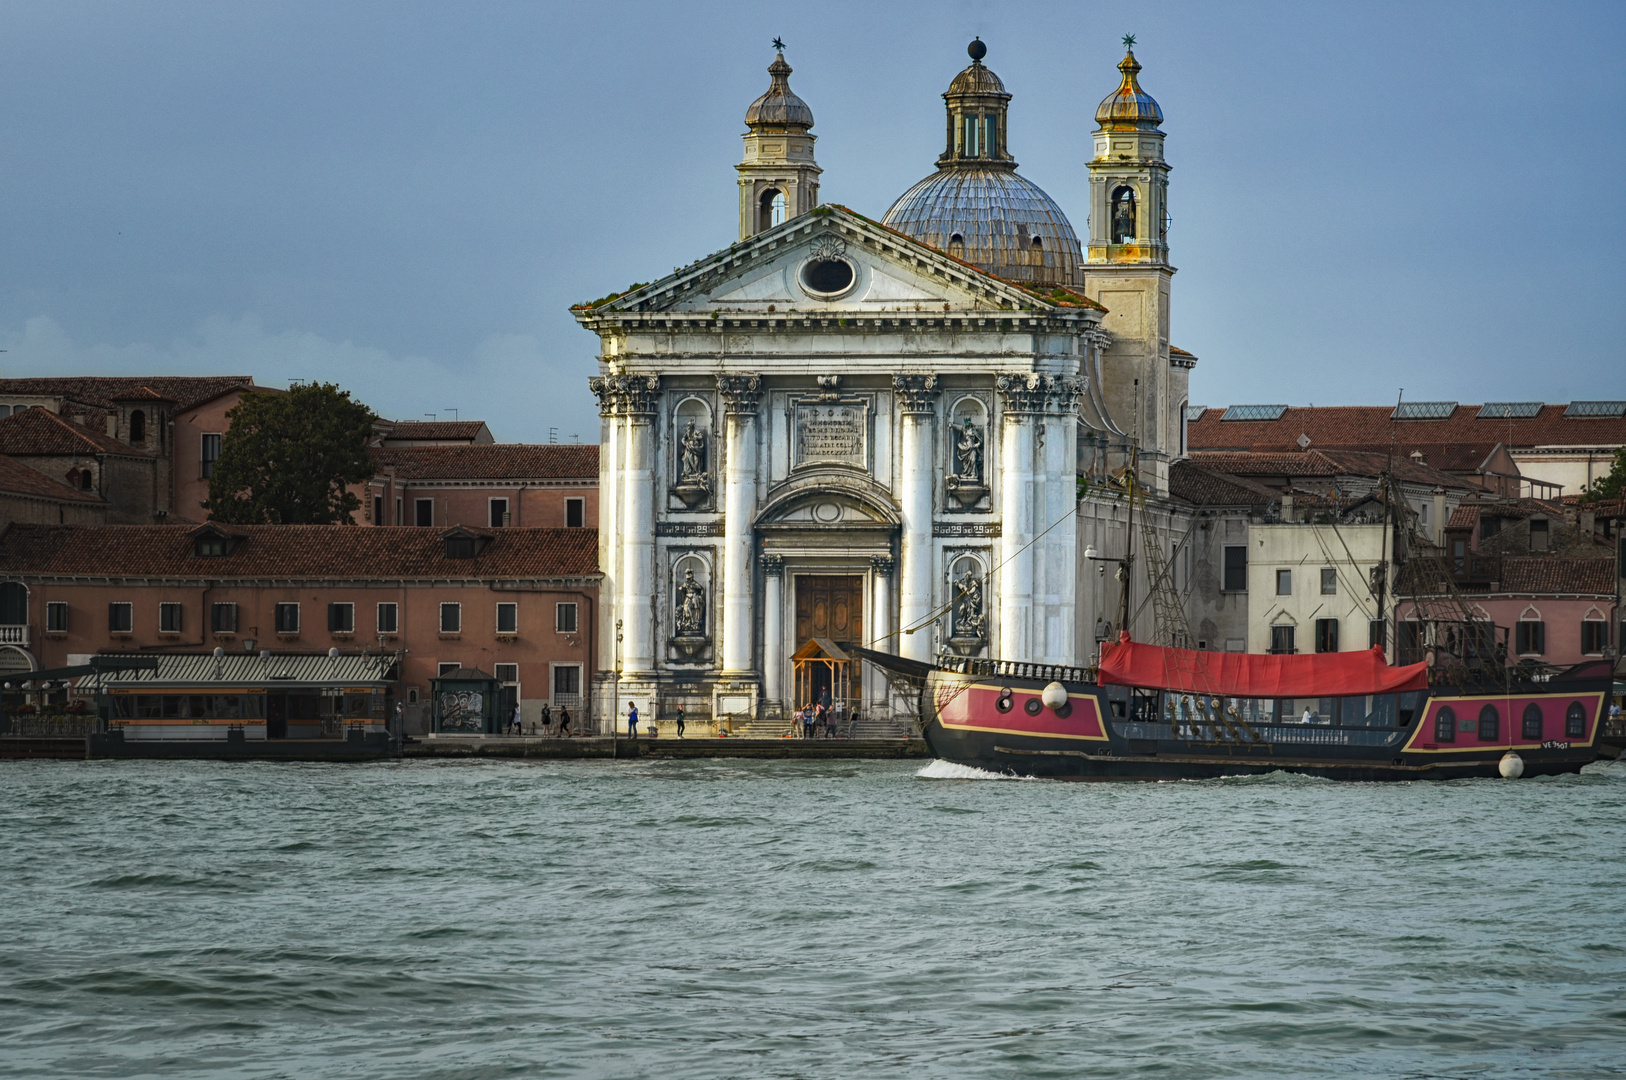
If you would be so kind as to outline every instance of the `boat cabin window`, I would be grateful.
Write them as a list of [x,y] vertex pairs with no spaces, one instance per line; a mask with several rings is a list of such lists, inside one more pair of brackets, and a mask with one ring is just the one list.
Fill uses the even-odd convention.
[[1523,712],[1521,738],[1526,741],[1538,741],[1542,738],[1543,730],[1543,715],[1540,705],[1535,702],[1529,702]]
[[1378,695],[1352,696],[1341,699],[1340,723],[1342,727],[1395,728],[1396,710],[1396,696],[1391,694]]
[[1481,741],[1499,741],[1499,712],[1493,704],[1487,704],[1481,709],[1478,720],[1478,736]]
[[1456,742],[1457,719],[1453,709],[1449,706],[1442,706],[1436,714],[1435,737],[1435,742]]
[[203,694],[170,693],[166,694],[120,694],[112,696],[111,717],[115,719],[184,719],[239,720],[263,718],[265,695]]
[[1585,737],[1586,729],[1586,710],[1579,701],[1570,703],[1566,711],[1566,737],[1570,739],[1579,739]]
[[1398,695],[1398,727],[1410,727],[1418,713],[1422,696],[1420,691],[1410,691]]

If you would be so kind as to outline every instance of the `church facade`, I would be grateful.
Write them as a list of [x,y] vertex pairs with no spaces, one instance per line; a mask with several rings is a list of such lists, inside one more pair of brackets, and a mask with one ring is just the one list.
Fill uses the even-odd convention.
[[1161,114],[1135,81],[1139,66],[1127,55],[1120,88],[1101,105],[1092,172],[1092,233],[1083,245],[1056,203],[1018,172],[1005,136],[1009,96],[977,41],[946,94],[946,144],[934,172],[901,196],[880,224],[844,207],[819,204],[812,110],[791,91],[783,54],[770,66],[770,89],[747,109],[738,242],[650,284],[573,310],[600,342],[599,375],[590,381],[601,407],[600,566],[604,574],[596,713],[604,717],[634,701],[649,716],[682,706],[689,717],[738,724],[778,718],[815,698],[833,697],[873,718],[910,710],[869,665],[798,665],[791,654],[844,656],[856,644],[926,661],[941,653],[1059,664],[1087,663],[1103,605],[1081,585],[1085,545],[1110,550],[1113,505],[1088,509],[1087,480],[1139,446],[1145,483],[1156,489],[1177,453],[1188,361],[1167,345],[1168,280]]

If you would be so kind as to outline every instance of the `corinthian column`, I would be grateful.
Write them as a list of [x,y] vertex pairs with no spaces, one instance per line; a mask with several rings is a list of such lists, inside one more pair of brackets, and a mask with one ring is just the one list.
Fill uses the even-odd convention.
[[997,376],[996,386],[1002,396],[1003,416],[1001,451],[1001,474],[1000,617],[998,658],[1011,661],[1035,661],[1033,618],[1034,551],[1030,545],[1034,538],[1033,474],[1036,424],[1043,408],[1045,394],[1040,375],[1019,373]]
[[1037,527],[1049,530],[1036,546],[1039,550],[1036,586],[1042,595],[1043,613],[1042,639],[1036,650],[1043,663],[1071,665],[1079,662],[1074,650],[1077,564],[1076,478],[1078,406],[1086,386],[1083,379],[1076,376],[1047,376],[1043,430],[1042,469],[1044,498],[1037,519]]
[[724,477],[724,516],[722,623],[723,674],[741,675],[753,670],[752,655],[751,559],[753,552],[753,533],[751,522],[755,511],[757,454],[755,421],[762,393],[760,377],[754,375],[718,375],[718,386],[726,408],[726,465]]
[[621,407],[625,415],[624,439],[621,478],[622,512],[619,533],[622,557],[622,573],[619,616],[623,621],[622,664],[623,677],[652,675],[655,665],[653,603],[656,588],[654,528],[654,492],[652,426],[659,394],[660,377],[652,376],[623,376],[618,379]]
[[781,680],[785,657],[783,638],[782,580],[783,574],[783,557],[775,554],[763,554],[761,561],[765,582],[764,618],[763,697],[770,709],[781,706],[783,701]]
[[893,383],[901,414],[900,479],[900,500],[902,512],[901,565],[899,576],[899,631],[897,653],[914,660],[931,660],[932,638],[929,625],[921,627],[913,634],[903,632],[920,625],[931,614],[933,481],[932,436],[938,392],[936,375],[895,375]]
[[598,621],[600,670],[613,670],[615,662],[614,622],[617,616],[621,570],[619,564],[618,527],[622,502],[619,451],[621,440],[621,423],[618,407],[619,393],[611,378],[591,378],[588,385],[600,402],[601,431],[598,565],[603,573],[601,615]]

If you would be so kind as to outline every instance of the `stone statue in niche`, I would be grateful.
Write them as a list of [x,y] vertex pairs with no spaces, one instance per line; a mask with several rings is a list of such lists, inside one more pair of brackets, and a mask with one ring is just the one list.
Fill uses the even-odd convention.
[[707,467],[708,443],[706,432],[697,426],[693,417],[688,419],[679,441],[678,482],[672,490],[690,509],[694,508],[709,499],[712,493]]
[[1133,242],[1135,235],[1135,206],[1133,193],[1123,189],[1114,207],[1113,218],[1113,243],[1120,244]]
[[949,493],[964,507],[971,508],[988,492],[983,480],[985,436],[971,416],[964,416],[962,425],[953,429],[953,468],[946,484]]
[[986,615],[984,611],[982,583],[968,566],[961,577],[951,583],[956,594],[952,608],[950,645],[961,655],[971,655],[980,649],[986,639]]
[[709,637],[706,633],[706,600],[704,586],[696,580],[693,567],[685,568],[684,577],[677,587],[673,615],[674,636],[671,643],[688,658],[694,658],[709,642]]
[[983,454],[984,438],[980,430],[968,415],[956,433],[955,449],[956,467],[956,477],[964,482],[980,483],[983,475]]

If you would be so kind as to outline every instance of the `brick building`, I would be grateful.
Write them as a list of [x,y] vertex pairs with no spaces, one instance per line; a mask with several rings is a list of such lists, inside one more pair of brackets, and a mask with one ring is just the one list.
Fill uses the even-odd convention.
[[146,377],[0,378],[0,451],[61,482],[94,492],[107,503],[106,521],[129,524],[204,521],[210,474],[228,424],[225,417],[246,390],[256,389],[250,376]]
[[233,652],[404,651],[399,698],[410,706],[427,697],[430,679],[445,671],[474,667],[492,676],[521,703],[524,721],[534,722],[544,702],[570,707],[583,730],[582,687],[600,662],[595,653],[598,586],[596,530],[528,527],[427,529],[332,526],[227,526],[116,526],[8,525],[0,537],[0,666],[8,670],[63,667],[84,654],[113,651],[180,653],[220,647]]
[[1575,401],[1565,405],[1536,402],[1505,402],[1466,406],[1451,402],[1410,402],[1395,406],[1292,407],[1280,405],[1240,405],[1223,408],[1188,408],[1186,441],[1191,451],[1241,451],[1295,453],[1307,448],[1334,451],[1349,450],[1388,454],[1392,445],[1396,456],[1448,472],[1496,494],[1556,498],[1563,492],[1574,493],[1609,470],[1614,452],[1626,442],[1626,401]]
[[[397,447],[386,444],[373,450],[378,472],[365,491],[361,518],[368,524],[443,527],[459,524],[491,528],[508,527],[585,528],[598,522],[599,450],[598,445],[448,444]],[[443,424],[415,427],[451,427]]]

